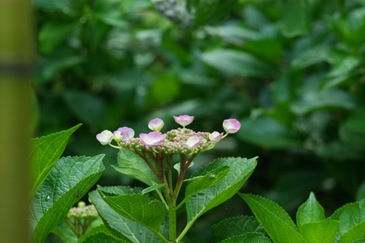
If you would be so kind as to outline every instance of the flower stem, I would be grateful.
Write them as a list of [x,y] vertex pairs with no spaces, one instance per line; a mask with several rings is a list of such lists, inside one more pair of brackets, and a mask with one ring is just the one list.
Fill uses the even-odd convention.
[[177,229],[176,220],[176,200],[175,198],[171,198],[171,200],[169,204],[169,238],[170,242],[176,243],[176,227]]

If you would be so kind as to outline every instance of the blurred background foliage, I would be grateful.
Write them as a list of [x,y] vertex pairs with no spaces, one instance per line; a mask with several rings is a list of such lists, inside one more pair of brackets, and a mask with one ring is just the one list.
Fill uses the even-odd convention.
[[[37,136],[68,128],[78,123],[84,124],[73,137],[66,154],[91,155],[106,153],[106,171],[100,184],[134,183],[116,174],[109,165],[115,163],[116,151],[99,145],[94,136],[104,129],[114,130],[122,126],[132,126],[137,133],[148,131],[147,122],[156,116],[165,120],[165,129],[176,128],[171,115],[190,114],[197,118],[191,126],[193,130],[220,131],[223,119],[233,117],[242,121],[242,129],[238,134],[222,141],[216,149],[200,156],[198,163],[204,163],[218,156],[259,157],[259,165],[243,191],[259,194],[274,200],[291,212],[313,191],[328,213],[342,204],[365,197],[365,43],[365,2],[361,0],[334,0],[326,2],[315,0],[284,0],[280,1],[256,0],[77,0],[34,0],[38,52],[36,81],[33,85],[35,94],[34,131]],[[242,201],[232,201],[197,224],[197,230],[206,230],[211,223],[228,215],[236,215],[245,210]]]

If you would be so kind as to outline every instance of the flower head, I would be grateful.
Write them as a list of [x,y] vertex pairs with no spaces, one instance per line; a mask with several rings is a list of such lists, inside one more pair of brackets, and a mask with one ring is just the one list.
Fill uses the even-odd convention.
[[212,132],[214,133],[209,134],[209,137],[210,141],[217,142],[222,139],[224,134],[222,133],[220,133],[216,131]]
[[154,118],[156,119],[151,120],[148,125],[149,129],[153,130],[151,131],[159,132],[162,128],[164,125],[164,124],[163,120],[159,118]]
[[195,148],[201,144],[202,139],[198,136],[191,136],[193,137],[188,137],[190,138],[186,141],[186,145],[187,145],[189,149],[191,149]]
[[119,136],[121,136],[123,141],[133,138],[135,133],[134,130],[128,127],[122,127],[120,128],[114,132],[114,134],[115,138],[119,138]]
[[151,132],[147,134],[143,133],[142,132],[139,136],[144,145],[148,146],[146,147],[151,147],[155,146],[162,145],[164,141],[166,138],[167,137],[160,132]]
[[105,145],[110,144],[113,139],[114,136],[112,132],[108,130],[105,130],[100,133],[96,135],[96,139],[103,145]]
[[194,120],[194,116],[185,115],[181,115],[179,116],[174,116],[174,118],[175,122],[184,127],[190,124]]
[[241,125],[239,121],[235,119],[227,119],[223,121],[223,127],[226,132],[231,134],[235,133],[240,129]]

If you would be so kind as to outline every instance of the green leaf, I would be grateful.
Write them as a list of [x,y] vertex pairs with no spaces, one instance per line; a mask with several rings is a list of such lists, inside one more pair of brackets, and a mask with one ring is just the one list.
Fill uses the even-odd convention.
[[228,14],[232,8],[234,8],[235,4],[237,0],[189,0],[189,4],[190,8],[193,8],[194,16],[194,25],[197,26],[208,24],[213,24],[222,19]]
[[336,238],[339,242],[343,243],[352,242],[356,240],[359,240],[365,237],[365,200],[354,203],[349,203],[334,212],[330,219],[339,220],[339,228],[338,235]]
[[197,220],[202,214],[224,202],[237,193],[244,183],[247,180],[254,170],[257,164],[256,158],[247,159],[245,158],[220,158],[202,167],[194,173],[191,177],[206,175],[211,171],[221,167],[229,167],[229,172],[223,179],[214,185],[203,190],[191,197],[186,202],[186,206],[188,221],[189,225]]
[[314,194],[312,191],[307,201],[300,206],[297,212],[296,219],[297,219],[297,223],[299,230],[300,230],[303,225],[306,224],[318,221],[325,219],[324,210],[323,208],[316,199]]
[[31,172],[32,184],[31,195],[34,195],[41,185],[55,164],[62,154],[67,144],[69,138],[75,130],[76,131],[81,125],[81,123],[69,129],[38,138],[31,139],[31,148],[32,146],[31,155],[32,164],[31,167]]
[[49,233],[55,226],[61,222],[70,209],[99,179],[104,169],[104,166],[102,162],[104,155],[99,155],[92,157],[69,157],[61,158],[56,164],[34,197],[31,208],[31,222],[34,242],[43,242]]
[[238,75],[246,77],[267,77],[270,72],[269,68],[262,62],[258,59],[252,55],[244,52],[234,50],[224,49],[218,49],[203,53],[200,57],[203,62],[209,65],[226,74],[231,75]]
[[107,196],[103,198],[116,212],[149,228],[154,232],[158,232],[161,225],[165,218],[166,213],[166,209],[163,203],[158,200],[154,200],[150,199],[147,195],[135,194],[124,194],[126,195],[112,196]]
[[282,10],[284,15],[281,24],[283,34],[287,37],[292,37],[304,34],[308,32],[307,7],[306,1],[304,0],[286,0],[283,6],[283,10]]
[[[162,240],[161,237],[152,232],[149,228],[128,218],[123,216],[117,212],[106,203],[103,199],[100,193],[105,194],[105,193],[117,195],[125,193],[127,194],[132,193],[141,193],[141,190],[127,187],[99,187],[97,191],[92,191],[89,195],[90,200],[95,206],[99,214],[102,218],[105,224],[113,233],[118,235],[118,237],[128,239],[129,242],[139,242],[137,243],[152,242],[160,243],[167,241]],[[166,235],[166,229],[167,225],[163,224],[160,231]]]
[[338,221],[334,220],[328,218],[320,221],[312,222],[304,224],[301,226],[300,230],[302,234],[306,241],[306,242],[315,243],[333,243],[338,229]]
[[[331,108],[354,109],[355,105],[354,97],[347,92],[337,89],[333,88],[319,91],[315,91],[304,93],[302,97],[297,101],[292,103],[291,109],[295,114],[299,115],[303,115],[318,109]],[[335,99],[332,97],[336,97]]]
[[160,184],[160,182],[156,177],[143,159],[134,153],[130,151],[123,149],[121,149],[118,154],[117,163],[118,161],[118,166],[113,166],[114,169],[118,172],[133,178],[142,182],[150,186],[157,185],[155,184]]
[[144,189],[141,193],[144,194],[154,191],[161,188],[167,184],[165,183],[161,184],[157,184]]
[[274,119],[267,117],[260,117],[255,119],[247,119],[241,122],[246,125],[242,127],[238,133],[239,138],[240,138],[247,142],[260,146],[273,149],[278,148],[283,148],[299,146],[301,142],[295,138],[289,129]]
[[259,243],[271,243],[270,239],[260,233],[245,233],[247,234],[237,235],[219,242],[220,243],[236,243],[240,242]]
[[217,168],[202,176],[194,180],[187,185],[185,193],[185,197],[184,200],[186,200],[192,196],[205,189],[214,185],[219,182],[228,174],[229,170],[230,170],[228,166],[223,166]]
[[253,217],[251,216],[239,216],[237,217],[227,218],[212,226],[212,231],[213,239],[217,242],[236,236],[252,232],[261,232],[262,228],[258,221]]
[[39,34],[39,38],[40,48],[43,52],[48,53],[52,52],[58,45],[68,37],[71,32],[75,30],[76,24],[77,23],[57,22],[46,22],[42,27]]
[[352,145],[363,147],[364,147],[365,135],[365,109],[361,108],[358,108],[351,113],[348,119],[347,119],[341,124],[339,133],[341,140]]
[[83,242],[88,243],[97,243],[106,242],[110,243],[127,242],[131,242],[126,239],[122,239],[118,238],[111,233],[105,225],[102,224],[97,227],[93,228],[89,230],[81,237],[80,238],[78,242],[83,243]]
[[298,232],[295,224],[290,217],[286,211],[274,202],[257,195],[253,195],[238,193],[245,201],[248,205],[256,218],[264,228],[274,242],[286,243],[290,243],[294,242],[298,243],[305,242],[303,236]]

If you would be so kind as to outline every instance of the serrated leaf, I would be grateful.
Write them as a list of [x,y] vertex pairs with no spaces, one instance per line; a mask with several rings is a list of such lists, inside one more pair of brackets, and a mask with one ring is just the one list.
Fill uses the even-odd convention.
[[76,131],[82,124],[78,124],[70,129],[55,133],[45,136],[39,138],[35,138],[31,140],[31,158],[32,162],[31,167],[31,174],[32,184],[31,195],[34,195],[41,185],[55,164],[62,154],[67,144],[69,138],[75,130]]
[[112,196],[107,196],[103,198],[116,212],[149,228],[154,232],[158,232],[159,228],[163,221],[165,217],[166,213],[166,209],[161,201],[155,200],[150,199],[147,195],[135,194],[124,194],[126,195]]
[[78,242],[81,243],[85,242],[86,243],[97,243],[106,242],[111,243],[126,242],[130,242],[129,240],[125,239],[121,239],[116,237],[108,230],[106,226],[102,224],[103,225],[99,225],[99,226],[87,231],[88,232],[81,237],[80,238]]
[[[145,226],[119,214],[105,202],[99,192],[105,193],[107,190],[109,193],[118,191],[118,193],[126,192],[131,191],[131,188],[125,187],[99,187],[97,191],[92,191],[89,195],[89,199],[95,206],[99,214],[102,218],[105,224],[113,233],[118,235],[118,237],[127,239],[131,242],[137,243],[152,242],[160,243],[164,241],[158,236]],[[160,229],[163,234],[166,235],[167,225],[163,224]],[[133,189],[134,193],[137,193],[137,191]]]
[[238,193],[248,205],[256,218],[264,228],[274,242],[286,243],[290,243],[294,242],[298,243],[305,242],[303,236],[299,234],[295,224],[290,217],[286,211],[274,202],[257,195],[253,195]]
[[325,219],[324,210],[323,208],[316,199],[314,194],[312,191],[307,201],[301,205],[298,209],[296,217],[299,230],[301,229],[302,225],[318,221]]
[[225,239],[251,232],[260,232],[263,230],[261,226],[257,220],[252,216],[239,216],[237,217],[227,218],[212,226],[212,231],[213,239],[217,242],[221,241]]
[[56,164],[40,188],[35,195],[31,207],[31,222],[33,235],[32,237],[34,242],[43,242],[51,230],[63,219],[70,209],[97,181],[100,177],[104,169],[104,166],[102,162],[104,155],[98,155],[93,157],[71,157],[61,158]]
[[243,235],[237,235],[219,242],[220,243],[235,243],[241,242],[260,243],[271,243],[270,239],[260,233],[254,233],[250,232],[252,233],[241,234]]
[[195,172],[191,177],[201,176],[207,174],[211,171],[220,167],[224,167],[228,166],[230,169],[227,175],[220,181],[214,185],[203,190],[191,197],[186,202],[186,206],[188,221],[190,225],[198,219],[202,214],[224,202],[237,193],[244,183],[247,180],[254,170],[257,164],[256,158],[247,159],[245,158],[220,158],[204,166]]
[[166,185],[165,183],[161,184],[157,184],[144,189],[141,193],[144,194],[154,191]]
[[301,233],[307,242],[314,243],[333,243],[338,229],[338,221],[334,220],[328,218],[320,221],[313,222],[307,223],[302,225],[300,229]]
[[186,200],[195,194],[209,187],[214,185],[219,182],[226,176],[229,171],[229,167],[227,166],[223,166],[216,169],[215,169],[201,177],[198,178],[189,183],[186,188],[185,197],[184,199]]
[[156,177],[148,166],[144,160],[134,153],[130,151],[122,149],[121,149],[118,154],[118,159],[117,157],[118,165],[119,166],[113,166],[114,169],[118,172],[133,178],[142,182],[150,186],[161,183]]
[[336,238],[339,242],[344,243],[350,242],[361,239],[365,237],[365,200],[363,200],[358,202],[354,203],[347,204],[335,212],[331,218],[335,219],[338,218],[339,222],[339,226],[338,235]]

